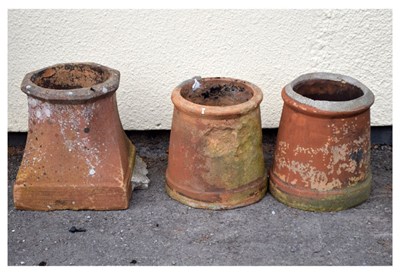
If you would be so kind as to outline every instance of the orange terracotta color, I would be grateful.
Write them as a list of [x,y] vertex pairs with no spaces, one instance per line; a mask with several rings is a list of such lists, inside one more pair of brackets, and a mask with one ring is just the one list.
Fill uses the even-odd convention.
[[174,109],[169,149],[168,167],[166,173],[166,188],[169,195],[173,198],[187,205],[198,208],[217,209],[227,209],[247,205],[259,201],[266,193],[266,178],[262,148],[262,136],[259,104],[262,100],[262,93],[260,89],[251,83],[231,78],[198,78],[198,83],[203,87],[214,87],[227,85],[236,89],[230,96],[224,97],[224,103],[213,100],[219,97],[205,91],[202,98],[192,98],[195,83],[193,79],[184,82],[172,91],[172,101],[174,105]]
[[134,164],[135,148],[123,131],[118,112],[115,92],[118,88],[120,75],[118,71],[93,63],[72,63],[70,64],[59,64],[27,74],[22,83],[22,89],[28,96],[29,118],[29,131],[23,159],[14,186],[14,204],[17,209],[41,210],[45,211],[65,209],[78,210],[82,209],[105,210],[124,209],[128,208],[132,190],[130,181]]
[[282,202],[291,206],[305,210],[320,211],[332,211],[345,209],[361,203],[368,198],[371,187],[370,154],[370,107],[373,103],[374,97],[370,90],[355,79],[341,75],[326,73],[314,73],[301,76],[282,89],[282,96],[284,103],[277,139],[273,165],[270,174],[270,188],[272,195]]

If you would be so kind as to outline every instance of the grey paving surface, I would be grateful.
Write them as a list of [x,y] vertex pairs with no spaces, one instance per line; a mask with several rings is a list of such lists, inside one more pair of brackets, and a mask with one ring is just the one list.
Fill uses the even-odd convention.
[[[98,212],[94,211],[63,211],[49,212],[19,211],[14,209],[12,198],[12,187],[22,156],[22,148],[9,147],[8,192],[8,265],[119,265],[300,265],[392,265],[392,148],[388,146],[373,146],[372,155],[373,179],[373,190],[369,200],[355,208],[335,213],[313,213],[290,208],[278,202],[269,194],[260,202],[247,207],[225,211],[213,211],[193,209],[170,199],[164,191],[164,173],[167,163],[168,133],[139,132],[131,135],[140,155],[147,162],[151,181],[149,189],[135,191],[129,209],[125,211]],[[267,168],[271,163],[272,151],[274,142],[273,138],[264,138],[264,149]],[[70,233],[69,229],[73,226],[86,229],[86,232]]]

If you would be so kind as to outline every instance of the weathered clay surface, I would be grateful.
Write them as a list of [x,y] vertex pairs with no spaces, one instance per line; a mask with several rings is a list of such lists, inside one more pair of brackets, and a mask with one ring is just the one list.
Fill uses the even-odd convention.
[[[266,192],[266,180],[261,142],[262,138],[259,104],[262,99],[261,91],[253,85],[241,82],[242,86],[246,87],[247,91],[252,93],[252,98],[244,103],[231,106],[212,106],[195,104],[183,98],[181,94],[181,87],[190,88],[191,83],[187,83],[174,90],[172,97],[175,106],[170,140],[168,166],[166,174],[167,186],[167,191],[172,198],[194,207],[216,209],[232,208],[249,204],[260,200]],[[202,83],[209,81],[214,84],[223,84],[230,83],[232,79],[207,78],[202,79]],[[233,107],[238,111],[232,112]]]
[[[28,93],[29,121],[29,130],[25,152],[14,187],[14,199],[15,207],[19,209],[46,210],[69,209],[93,209],[97,210],[124,209],[128,207],[132,189],[130,180],[134,164],[135,149],[124,133],[118,115],[115,90],[109,90],[101,96],[94,93],[92,99],[85,101],[79,100],[84,92],[80,93],[79,89],[72,89],[69,95],[63,90],[58,100],[48,100],[41,97],[42,93],[41,87],[30,81],[31,77],[23,81],[23,87],[29,91],[32,87],[32,93]],[[57,97],[58,89],[46,90],[46,93],[52,93],[52,98]],[[53,73],[46,73],[52,68],[44,70],[44,74],[57,80]],[[73,84],[77,82],[73,73],[70,79]],[[84,86],[89,83],[87,79],[83,78]],[[118,87],[118,83],[113,83],[114,87]],[[65,81],[63,85],[67,85],[69,81]]]
[[[281,92],[285,103],[283,109],[274,157],[274,162],[270,174],[271,193],[280,200],[292,206],[308,210],[338,210],[350,207],[360,203],[368,198],[371,186],[370,155],[370,114],[369,107],[373,102],[365,102],[365,97],[370,96],[371,91],[358,88],[345,82],[339,82],[318,80],[305,84],[289,85]],[[328,105],[332,103],[336,104],[340,101],[347,102],[347,105],[353,104],[353,110],[343,111],[331,111],[321,110],[315,107],[324,103]],[[293,99],[286,91],[292,86],[301,88],[299,92],[309,100],[313,98],[317,103],[308,105]],[[324,74],[317,76],[324,80]]]

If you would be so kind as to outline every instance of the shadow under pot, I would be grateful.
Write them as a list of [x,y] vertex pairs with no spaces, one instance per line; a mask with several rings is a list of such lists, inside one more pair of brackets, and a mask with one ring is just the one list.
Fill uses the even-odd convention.
[[14,204],[17,209],[44,210],[79,209],[107,210],[128,208],[132,191],[131,178],[135,155],[135,148],[123,131],[118,112],[115,92],[119,85],[120,73],[116,70],[93,63],[71,63],[67,64],[59,64],[29,73],[25,77],[20,88],[28,95],[29,129],[24,155],[14,186]]
[[296,208],[313,211],[336,211],[352,207],[365,201],[369,196],[371,188],[370,151],[370,107],[374,101],[374,96],[368,88],[358,81],[350,77],[342,75],[329,73],[310,73],[299,77],[284,87],[281,94],[284,102],[276,144],[273,165],[270,171],[270,190],[273,196],[283,203]]
[[174,105],[174,109],[169,148],[168,167],[166,173],[166,190],[170,197],[182,203],[196,208],[215,209],[228,209],[248,205],[259,201],[265,194],[267,189],[262,146],[262,137],[260,111],[259,105],[262,100],[262,93],[260,89],[251,83],[237,79],[217,78],[197,78],[185,81],[173,90],[171,98]]

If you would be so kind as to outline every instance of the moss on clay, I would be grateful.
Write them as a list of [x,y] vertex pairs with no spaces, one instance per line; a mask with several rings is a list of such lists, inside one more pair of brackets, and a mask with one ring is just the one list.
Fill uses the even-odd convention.
[[239,188],[239,187],[263,177],[265,172],[263,155],[262,150],[262,135],[259,118],[257,112],[253,112],[243,116],[232,125],[227,126],[223,128],[214,128],[207,133],[207,141],[203,150],[203,154],[209,158],[210,165],[210,169],[209,173],[211,177],[229,190]]
[[308,197],[299,195],[295,195],[284,192],[278,188],[276,184],[275,184],[270,176],[269,180],[270,192],[276,199],[285,204],[292,207],[308,211],[324,212],[333,211],[338,211],[350,208],[362,203],[363,202],[368,199],[371,190],[372,178],[371,172],[369,172],[367,178],[363,181],[356,184],[356,185],[344,188],[340,194],[329,194],[329,191],[324,193],[323,197]]

